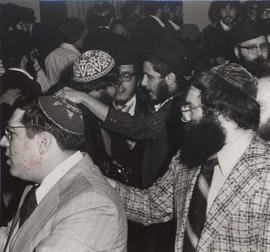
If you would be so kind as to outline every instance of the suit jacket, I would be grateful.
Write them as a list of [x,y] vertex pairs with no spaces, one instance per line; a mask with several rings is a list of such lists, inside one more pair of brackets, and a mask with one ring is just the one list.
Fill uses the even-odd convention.
[[[236,251],[254,252],[257,251],[270,251],[270,219],[269,215],[270,209],[270,147],[261,139],[255,136],[250,145],[233,169],[229,176],[222,187],[208,212],[207,217],[196,251],[200,252],[213,251],[227,252]],[[127,214],[130,219],[147,225],[170,220],[173,216],[175,210],[177,221],[177,231],[175,243],[175,251],[183,251],[183,243],[187,220],[187,216],[194,187],[199,172],[199,168],[190,170],[183,166],[179,161],[179,152],[173,159],[166,174],[155,183],[146,191],[141,191],[135,188],[126,190],[124,186],[116,186],[125,204]]]
[[42,200],[35,209],[31,216],[25,221],[21,228],[17,230],[20,210],[24,198],[31,186],[27,187],[23,195],[17,212],[14,218],[12,225],[7,228],[0,228],[0,245],[4,240],[9,228],[11,228],[8,243],[4,251],[16,252],[45,251],[103,251],[126,252],[126,235],[127,229],[125,215],[119,199],[88,155],[86,153],[84,158],[63,176]]
[[[168,167],[169,162],[174,154],[180,138],[179,133],[181,130],[181,126],[180,117],[177,119],[180,115],[177,104],[181,102],[177,97],[173,101],[169,101],[162,106],[157,112],[151,113],[137,113],[133,116],[123,112],[112,109],[111,108],[105,121],[102,125],[105,128],[129,139],[134,139],[137,141],[144,141],[144,149],[140,166],[142,178],[141,187],[145,188],[149,187],[156,179],[164,174]],[[174,113],[176,109],[178,113]]]

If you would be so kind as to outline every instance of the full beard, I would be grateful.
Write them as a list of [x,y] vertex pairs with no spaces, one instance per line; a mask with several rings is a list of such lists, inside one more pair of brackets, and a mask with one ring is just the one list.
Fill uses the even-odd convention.
[[170,97],[169,89],[167,85],[165,80],[161,80],[158,87],[157,91],[156,98],[157,99],[153,100],[150,99],[152,104],[154,104],[154,105],[163,103],[164,101]]
[[190,169],[197,167],[207,160],[210,157],[215,154],[224,146],[225,142],[225,133],[222,127],[218,121],[211,119],[202,118],[199,122],[190,122],[186,123],[183,127],[183,137],[181,145],[181,152],[180,159],[183,164]]
[[270,65],[267,59],[266,59],[262,57],[259,57],[254,60],[250,62],[247,61],[242,58],[241,59],[242,65],[252,74],[257,77],[261,77],[257,75],[259,75],[263,73],[268,73],[270,70]]

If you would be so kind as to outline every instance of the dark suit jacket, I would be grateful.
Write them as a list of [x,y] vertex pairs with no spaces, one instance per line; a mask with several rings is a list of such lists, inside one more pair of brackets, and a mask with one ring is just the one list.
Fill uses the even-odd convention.
[[179,110],[179,105],[182,99],[176,98],[166,103],[156,112],[148,114],[142,113],[138,113],[133,116],[123,112],[112,109],[111,108],[105,121],[102,125],[104,128],[117,133],[128,139],[132,139],[138,141],[143,141],[145,142],[140,168],[142,176],[142,188],[148,188],[156,179],[164,174],[168,167],[168,163],[175,152],[178,148],[179,140],[180,142],[181,123]]

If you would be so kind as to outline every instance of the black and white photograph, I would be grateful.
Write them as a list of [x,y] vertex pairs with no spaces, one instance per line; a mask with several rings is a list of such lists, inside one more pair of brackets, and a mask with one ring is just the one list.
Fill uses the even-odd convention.
[[56,0],[0,0],[0,252],[270,252],[270,17],[270,0]]

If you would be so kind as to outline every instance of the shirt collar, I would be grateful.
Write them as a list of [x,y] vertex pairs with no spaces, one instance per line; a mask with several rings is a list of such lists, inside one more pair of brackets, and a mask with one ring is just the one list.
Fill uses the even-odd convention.
[[33,80],[34,78],[26,71],[20,68],[10,68],[7,70],[11,70],[21,72],[26,75],[29,79]]
[[224,31],[228,31],[232,29],[231,28],[225,24],[222,20],[221,18],[220,23],[220,24]]
[[79,57],[81,54],[79,50],[71,44],[67,43],[62,43],[60,46],[61,48],[75,52]]
[[172,25],[174,29],[178,31],[179,30],[181,29],[180,26],[179,26],[171,20],[168,20],[168,22]]
[[148,15],[153,18],[158,22],[161,27],[165,28],[165,24],[157,17],[153,15]]
[[134,95],[128,102],[123,105],[116,105],[114,102],[113,105],[117,110],[121,110],[120,111],[129,113],[132,116],[134,116],[135,112],[136,102],[136,95]]
[[218,156],[219,166],[222,172],[225,177],[228,177],[230,173],[250,144],[253,137],[253,131],[248,130],[250,131],[247,131],[241,132],[237,138],[230,142],[225,144],[222,149],[218,152]]
[[169,101],[173,99],[175,97],[173,96],[167,99],[162,103],[155,105],[154,104],[154,108],[156,112],[165,104]]
[[42,181],[40,185],[37,189],[36,192],[37,204],[41,203],[40,202],[46,195],[57,182],[76,164],[81,160],[83,159],[83,154],[79,151],[77,151],[61,163],[46,176]]

